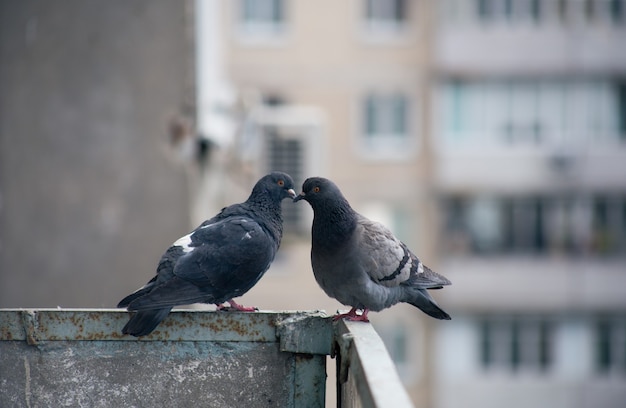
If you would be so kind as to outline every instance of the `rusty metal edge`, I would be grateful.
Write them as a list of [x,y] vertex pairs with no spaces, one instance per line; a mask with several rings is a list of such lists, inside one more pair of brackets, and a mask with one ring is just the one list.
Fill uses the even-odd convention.
[[46,341],[219,341],[278,342],[277,327],[280,322],[294,316],[320,315],[318,311],[261,311],[253,313],[227,312],[187,309],[174,310],[150,335],[138,338],[122,334],[121,329],[128,320],[130,313],[121,309],[66,309],[42,308],[32,309],[21,308],[17,309],[0,309],[0,341],[25,341],[33,345]]

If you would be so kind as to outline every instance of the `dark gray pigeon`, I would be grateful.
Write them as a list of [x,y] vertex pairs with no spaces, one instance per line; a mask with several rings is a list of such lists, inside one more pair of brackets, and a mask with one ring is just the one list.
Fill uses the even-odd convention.
[[241,296],[254,286],[268,269],[279,247],[282,235],[281,201],[285,198],[296,196],[292,179],[287,173],[273,172],[260,179],[255,185],[249,198],[243,203],[231,205],[187,235],[174,242],[163,255],[158,265],[156,276],[144,286],[121,301],[117,306],[136,312],[122,330],[124,334],[139,336],[148,335],[165,318],[174,306],[195,303],[215,303],[220,310],[224,308],[223,303],[228,302],[232,308],[241,311],[255,311],[254,307],[245,307],[236,303],[232,298]]
[[[405,302],[415,306],[430,316],[439,319],[450,320],[450,316],[440,308],[429,294],[426,289],[439,289],[451,283],[448,279],[434,272],[427,267],[399,240],[382,224],[372,221],[354,211],[337,186],[330,180],[318,177],[306,179],[303,185],[302,192],[294,201],[307,200],[314,211],[311,258],[314,275],[318,283],[327,295],[352,308],[348,313],[336,315],[334,319],[345,318],[355,321],[368,321],[367,315],[370,310],[379,311],[400,302]],[[358,309],[364,310],[361,315],[356,314]]]

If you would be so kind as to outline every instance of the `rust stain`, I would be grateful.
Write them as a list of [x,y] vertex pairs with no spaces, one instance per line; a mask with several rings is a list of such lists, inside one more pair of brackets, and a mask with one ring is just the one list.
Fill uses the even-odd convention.
[[[88,341],[130,339],[121,333],[120,319],[126,315],[119,313],[115,315],[98,311],[77,311],[71,310],[49,311],[25,310],[20,312],[22,319],[22,326],[25,331],[27,341],[31,344],[36,344],[41,340],[67,340]],[[177,329],[191,330],[195,333],[207,330],[223,341],[273,341],[271,328],[275,328],[280,319],[270,318],[260,313],[251,320],[243,317],[237,312],[229,312],[187,313],[183,312],[164,320],[152,334],[139,340],[150,340],[173,341],[175,337],[181,337]],[[4,340],[12,340],[15,336],[10,327],[0,327],[0,334]]]
[[297,353],[295,354],[295,358],[297,362],[304,361],[309,361],[313,359],[314,357],[315,356],[311,354]]
[[0,329],[0,338],[10,341],[13,340],[13,336],[11,332],[8,328],[4,327]]

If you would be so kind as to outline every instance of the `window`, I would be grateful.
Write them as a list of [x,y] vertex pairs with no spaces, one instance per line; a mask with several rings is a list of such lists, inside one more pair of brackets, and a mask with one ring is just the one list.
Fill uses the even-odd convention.
[[626,142],[626,87],[620,82],[590,80],[564,81],[541,81],[527,80],[505,81],[469,81],[453,80],[443,85],[441,98],[442,140],[445,146],[458,147],[469,146],[507,146],[514,147],[547,146],[551,147],[597,145],[611,146]]
[[476,252],[483,253],[493,252],[498,249],[502,245],[503,221],[503,212],[499,200],[488,197],[479,197],[468,202],[467,215],[467,223],[472,240],[473,248]]
[[610,13],[613,24],[620,24],[624,22],[624,0],[610,0]]
[[602,318],[597,321],[595,327],[595,356],[594,358],[596,371],[602,374],[622,374],[626,373],[626,320],[618,318]]
[[477,197],[470,199],[452,198],[448,204],[444,206],[448,211],[446,224],[452,234],[447,231],[444,235],[448,241],[445,246],[448,250],[467,251],[483,254],[508,252],[521,253],[531,253],[546,252],[546,229],[544,225],[545,211],[545,204],[543,200],[536,198]]
[[407,12],[408,0],[365,0],[365,30],[369,32],[378,33],[397,33],[405,28],[408,17]]
[[[264,128],[267,163],[267,171],[283,171],[292,176],[296,186],[301,185],[304,180],[303,165],[305,158],[304,145],[303,141],[280,132],[275,128],[268,127]],[[283,205],[282,209],[284,222],[283,225],[285,232],[301,232],[300,224],[302,210],[301,206],[291,205]]]
[[409,121],[409,102],[405,95],[398,93],[391,93],[387,94],[370,94],[364,98],[361,109],[362,123],[362,146],[366,151],[378,153],[383,156],[389,153],[396,153],[404,151],[411,146],[410,140]]
[[620,82],[617,87],[617,106],[618,126],[619,138],[621,142],[626,142],[626,82]]
[[443,206],[445,214],[444,237],[444,245],[441,246],[446,253],[455,254],[464,254],[470,252],[470,242],[468,230],[466,210],[468,205],[466,197],[450,197],[444,201]]
[[624,0],[586,0],[582,1],[570,1],[568,5],[574,15],[580,18],[574,19],[577,23],[581,23],[588,26],[603,25],[620,25],[624,23],[624,17],[623,12]]
[[594,1],[590,0],[584,0],[584,4],[583,9],[584,7],[584,13],[586,20],[591,21],[595,20],[594,19],[594,12],[595,14],[596,10],[594,7]]
[[500,254],[504,253],[517,254],[577,254],[590,253],[603,256],[626,255],[626,196],[618,194],[574,197],[564,196],[510,197],[504,196],[482,197],[470,197],[454,196],[446,198],[442,206],[445,212],[442,249],[448,254]]
[[540,21],[542,9],[541,8],[541,4],[540,0],[530,0],[530,14],[531,18],[535,23]]
[[504,200],[503,205],[506,220],[505,225],[505,230],[506,236],[503,244],[504,248],[517,252],[534,253],[546,252],[546,230],[544,226],[545,211],[546,201],[538,198],[521,198],[523,199]]
[[562,24],[566,22],[567,21],[568,9],[568,1],[566,0],[557,0],[557,14],[559,19]]
[[601,254],[612,254],[626,251],[626,219],[624,219],[626,211],[626,197],[606,196],[595,196],[592,203],[592,209],[593,213],[592,218],[593,238],[592,245],[595,252]]
[[285,31],[285,0],[240,0],[240,22],[239,29],[241,34],[247,37],[254,38],[258,38],[259,35],[262,38],[269,38],[283,35]]
[[539,120],[538,104],[539,100],[539,91],[536,83],[529,83],[521,85],[514,83],[509,83],[504,90],[506,102],[506,120],[505,120],[503,137],[506,144],[537,144],[541,143],[542,134],[541,124]]
[[492,13],[491,2],[488,0],[477,0],[477,12],[480,19],[484,22],[489,21],[491,18]]
[[482,319],[479,324],[479,348],[480,363],[485,370],[495,370],[515,372],[520,371],[533,371],[544,372],[550,369],[553,363],[553,323],[547,320],[522,317],[503,318],[490,317]]
[[501,23],[512,24],[527,23],[531,22],[536,23],[541,19],[542,13],[542,2],[539,0],[474,0],[474,4],[475,14],[480,22],[485,23],[492,23],[496,24]]
[[478,24],[484,28],[495,27],[499,29],[503,27],[516,28],[520,26],[545,25],[551,24],[563,28],[570,26],[581,26],[585,29],[593,29],[597,26],[621,26],[626,22],[624,8],[626,0],[444,0],[437,2],[442,4],[442,15],[448,25],[453,26],[459,24]]

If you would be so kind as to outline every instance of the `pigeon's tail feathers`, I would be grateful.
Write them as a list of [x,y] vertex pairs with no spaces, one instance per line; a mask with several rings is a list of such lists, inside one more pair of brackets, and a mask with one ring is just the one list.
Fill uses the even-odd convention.
[[428,315],[434,318],[441,320],[451,320],[451,318],[444,310],[440,308],[432,297],[428,293],[425,289],[419,289],[415,291],[411,291],[412,294],[411,299],[406,302],[416,307]]
[[202,288],[182,279],[176,277],[163,284],[153,288],[150,292],[136,298],[127,305],[128,311],[140,311],[164,308],[195,303],[213,303],[211,296],[207,293],[206,288]]
[[422,264],[421,264],[420,272],[413,274],[405,284],[421,289],[440,289],[444,286],[451,285],[451,282],[444,276],[433,271],[428,267]]
[[147,335],[153,331],[164,318],[168,315],[171,310],[171,307],[167,308],[140,311],[135,313],[127,323],[122,330],[122,333],[132,335],[137,337]]
[[118,303],[117,307],[120,308],[127,308],[131,302],[142,296],[143,296],[151,291],[153,287],[153,283],[149,283],[143,287],[127,296]]

